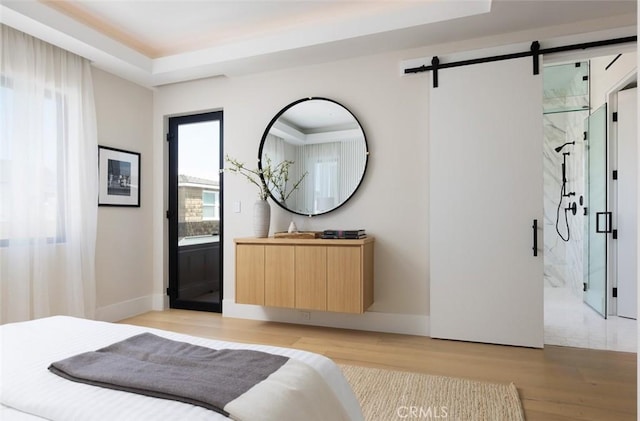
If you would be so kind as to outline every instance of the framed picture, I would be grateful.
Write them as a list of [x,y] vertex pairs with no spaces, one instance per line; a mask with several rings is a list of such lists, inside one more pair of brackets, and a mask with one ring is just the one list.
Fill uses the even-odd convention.
[[140,207],[140,153],[132,152],[98,145],[99,190],[98,206],[123,206]]

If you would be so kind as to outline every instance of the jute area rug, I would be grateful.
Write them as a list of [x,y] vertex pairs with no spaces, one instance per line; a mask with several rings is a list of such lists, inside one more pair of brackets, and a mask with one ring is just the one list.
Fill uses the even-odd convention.
[[524,421],[523,411],[516,387],[512,385],[487,383],[457,378],[430,375],[419,373],[396,371],[345,365],[340,365],[341,369],[352,387],[361,404],[364,416],[366,421],[423,420],[454,421]]

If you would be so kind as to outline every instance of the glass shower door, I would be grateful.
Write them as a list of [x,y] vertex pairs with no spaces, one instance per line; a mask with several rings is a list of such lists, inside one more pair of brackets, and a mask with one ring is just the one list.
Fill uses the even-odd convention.
[[585,258],[587,269],[583,300],[606,319],[607,311],[607,233],[611,232],[611,213],[607,211],[607,114],[606,103],[590,115],[586,121],[587,141],[587,163],[588,167],[587,206],[588,212],[585,250],[586,254]]

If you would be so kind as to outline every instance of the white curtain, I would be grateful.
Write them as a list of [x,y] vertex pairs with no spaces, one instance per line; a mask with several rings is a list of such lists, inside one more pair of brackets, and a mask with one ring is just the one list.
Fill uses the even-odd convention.
[[57,314],[93,318],[95,309],[95,254],[97,211],[97,137],[90,63],[84,59],[1,24],[0,55],[0,323],[30,319]]
[[360,138],[346,139],[340,143],[339,181],[340,185],[339,189],[340,195],[338,199],[338,203],[345,201],[356,189],[362,179],[367,157],[366,144],[363,138],[359,137]]
[[339,199],[338,169],[340,164],[340,143],[336,142],[325,143],[305,145],[300,152],[300,161],[304,163],[304,167],[310,172],[305,179],[304,199],[305,209],[310,209],[315,213],[324,211],[333,207]]
[[298,209],[298,197],[299,189],[292,192],[290,190],[297,181],[301,178],[303,173],[301,164],[296,159],[296,151],[300,146],[290,144],[280,137],[268,133],[265,143],[264,142],[262,155],[264,159],[269,158],[273,166],[277,165],[283,161],[288,160],[293,162],[289,169],[289,181],[286,187],[287,191],[290,195],[286,201],[286,206],[290,209]]
[[264,143],[263,148],[263,159],[270,159],[272,163],[276,164],[283,161],[285,158],[285,143],[283,139],[272,134],[268,134]]

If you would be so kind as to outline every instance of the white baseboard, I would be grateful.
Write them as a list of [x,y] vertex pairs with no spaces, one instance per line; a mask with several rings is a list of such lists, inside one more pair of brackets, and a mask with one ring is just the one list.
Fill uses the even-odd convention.
[[[272,321],[305,325],[330,327],[359,330],[426,336],[430,334],[429,316],[422,315],[373,312],[366,312],[362,314],[351,314],[315,311],[302,311],[293,309],[273,308],[253,305],[237,304],[232,300],[226,298],[223,302],[223,316],[256,320]],[[114,322],[138,315],[150,311],[161,311],[168,308],[167,296],[161,294],[153,294],[99,308],[96,311],[96,320]],[[305,318],[307,314],[309,318]]]
[[[272,308],[253,305],[237,304],[231,299],[223,299],[223,317],[229,317],[300,324],[304,325],[319,326],[392,333],[429,336],[430,332],[429,316],[423,315],[369,312],[362,314],[350,314],[315,311],[303,311],[292,309]],[[304,318],[308,313],[309,319]]]
[[168,295],[164,294],[155,294],[151,297],[153,298],[152,306],[152,310],[155,311],[162,311],[166,309],[170,308],[169,298]]
[[158,300],[155,295],[149,295],[102,307],[96,309],[96,320],[111,322],[115,322],[120,320],[138,315],[156,309],[155,306]]

